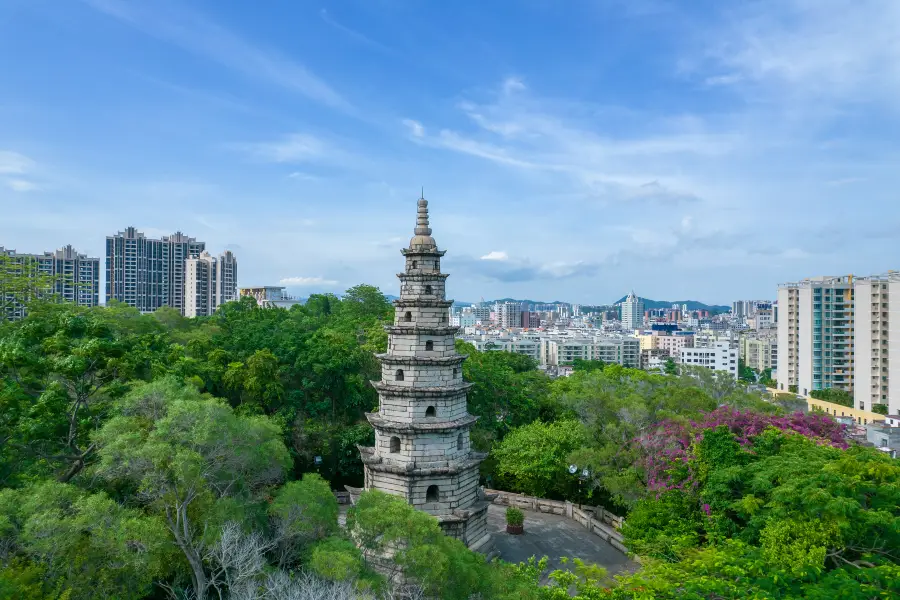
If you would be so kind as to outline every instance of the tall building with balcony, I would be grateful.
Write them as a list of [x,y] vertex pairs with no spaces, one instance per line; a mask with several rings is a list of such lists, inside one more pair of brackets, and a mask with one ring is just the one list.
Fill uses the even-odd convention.
[[[10,267],[22,273],[30,273],[49,277],[52,282],[50,289],[36,291],[64,302],[72,302],[82,306],[97,306],[99,302],[99,258],[93,258],[77,252],[70,244],[53,252],[45,252],[41,254],[22,254],[0,247],[0,255],[5,256]],[[0,314],[0,319],[18,320],[24,317],[26,313],[25,307],[13,301],[11,296],[3,304],[5,314]]]
[[622,324],[623,329],[630,330],[643,329],[644,313],[644,306],[642,301],[632,291],[621,304]]
[[184,278],[185,294],[183,314],[188,317],[208,316],[214,314],[218,307],[227,302],[237,299],[237,289],[236,285],[237,271],[237,262],[233,254],[229,250],[217,257],[211,255],[204,250],[199,256],[189,258],[185,260],[185,273]]
[[852,392],[854,379],[854,276],[846,276],[809,278],[796,283],[781,284],[778,291],[779,320],[778,325],[778,360],[777,381],[779,389],[787,391],[794,385],[798,393],[805,395],[814,390],[837,388]]
[[861,410],[873,411],[873,407],[880,404],[889,406],[889,414],[900,414],[900,273],[890,272],[888,274],[855,279],[854,287],[854,367],[855,383],[853,391],[855,404]]
[[496,310],[498,323],[501,328],[517,328],[521,327],[522,315],[521,304],[517,302],[504,302],[498,304]]
[[185,303],[185,290],[184,283],[186,259],[200,255],[205,249],[205,243],[184,235],[180,232],[157,239],[148,238],[134,227],[129,227],[115,235],[106,237],[106,301],[116,300],[134,307],[143,313],[151,313],[163,306],[170,306],[184,313]]

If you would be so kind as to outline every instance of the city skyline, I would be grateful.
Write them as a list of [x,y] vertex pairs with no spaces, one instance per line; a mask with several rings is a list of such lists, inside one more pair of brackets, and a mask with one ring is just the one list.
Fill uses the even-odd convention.
[[36,254],[69,244],[90,256],[103,256],[103,237],[132,224],[152,238],[180,231],[241,256],[241,285],[283,285],[296,294],[339,292],[361,282],[391,290],[397,246],[409,226],[408,211],[423,184],[447,254],[448,294],[459,299],[533,297],[580,302],[613,301],[633,286],[648,298],[689,298],[728,305],[736,298],[772,297],[778,284],[805,276],[884,272],[893,267],[890,240],[900,217],[889,201],[899,178],[889,166],[898,120],[891,104],[899,85],[896,45],[887,42],[900,23],[900,5],[884,1],[694,3],[689,9],[663,0],[570,5],[565,12],[541,2],[527,3],[513,16],[481,7],[337,2],[326,6],[277,4],[259,15],[227,3],[166,1],[150,4],[94,0],[72,3],[0,1],[0,61],[7,84],[0,93],[0,245]]

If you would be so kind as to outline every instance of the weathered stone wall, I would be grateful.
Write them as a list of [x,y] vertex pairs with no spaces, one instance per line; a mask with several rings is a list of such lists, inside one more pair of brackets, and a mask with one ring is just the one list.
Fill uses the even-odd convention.
[[[400,292],[400,298],[405,299],[441,300],[445,299],[445,279],[437,277],[429,277],[425,278],[413,278],[402,281]],[[430,291],[426,288],[430,285]]]
[[449,324],[449,309],[441,307],[414,307],[401,305],[395,307],[395,312],[394,323],[397,325],[415,325],[431,327],[446,326]]
[[524,510],[561,515],[571,518],[592,533],[603,539],[623,553],[628,553],[619,530],[624,520],[600,507],[579,507],[567,501],[558,501],[539,498],[498,490],[485,490],[486,494],[495,495],[494,504],[517,507]]
[[[474,503],[478,481],[478,469],[476,467],[454,475],[441,475],[419,476],[413,479],[403,475],[376,471],[371,471],[371,486],[387,493],[403,497],[417,509],[436,515],[449,515],[453,509],[466,509]],[[438,486],[438,501],[428,501],[428,490],[429,486]]]
[[[446,466],[448,462],[463,458],[468,455],[470,449],[469,445],[468,432],[452,432],[422,434],[411,436],[404,434],[376,431],[375,447],[377,453],[386,464],[405,465],[414,461],[417,467],[426,468]],[[391,452],[391,440],[396,437],[400,442],[400,452]],[[458,447],[462,441],[462,450]]]
[[[454,334],[442,335],[390,334],[388,351],[392,354],[399,356],[444,357],[456,356],[455,343],[455,338]],[[434,344],[432,350],[426,350],[428,340]]]
[[461,391],[458,395],[439,398],[410,398],[402,396],[385,395],[380,398],[380,406],[379,413],[383,418],[404,423],[408,423],[414,420],[422,420],[426,418],[426,413],[429,407],[435,407],[435,418],[441,420],[455,420],[467,415],[466,398],[465,393]]
[[406,256],[405,272],[410,274],[429,273],[436,273],[440,272],[440,258],[435,256],[428,256],[426,257],[414,255]]
[[[382,363],[382,381],[398,386],[407,387],[433,387],[455,385],[463,382],[461,368],[457,365],[402,365]],[[398,375],[402,375],[402,380],[398,380]]]

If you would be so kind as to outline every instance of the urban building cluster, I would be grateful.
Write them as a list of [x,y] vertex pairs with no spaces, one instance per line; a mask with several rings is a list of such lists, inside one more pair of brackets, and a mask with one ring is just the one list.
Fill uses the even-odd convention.
[[[119,301],[148,314],[164,306],[174,308],[187,317],[207,316],[214,313],[219,305],[237,299],[237,260],[232,252],[227,251],[215,256],[206,251],[206,244],[180,232],[157,239],[149,238],[132,226],[106,238],[105,287],[105,302]],[[70,245],[58,250],[41,254],[23,254],[0,247],[0,255],[4,256],[9,267],[34,276],[49,276],[50,287],[39,292],[83,306],[96,306],[100,304],[100,259],[79,253]],[[6,303],[5,319],[17,319],[25,317],[24,307],[12,302]]]
[[507,351],[529,356],[551,375],[565,376],[571,373],[575,360],[596,360],[654,371],[662,371],[668,362],[706,368],[739,377],[740,359],[761,373],[778,365],[773,303],[769,301],[746,301],[740,303],[740,310],[718,315],[711,314],[709,310],[690,310],[684,303],[665,308],[645,309],[643,300],[631,291],[619,305],[594,306],[560,303],[548,305],[510,300],[454,308],[450,324],[460,327],[459,337],[482,351]]

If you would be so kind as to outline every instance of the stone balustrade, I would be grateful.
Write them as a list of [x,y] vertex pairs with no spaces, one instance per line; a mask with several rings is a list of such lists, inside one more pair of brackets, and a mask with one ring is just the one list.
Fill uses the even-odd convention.
[[535,512],[554,514],[570,518],[595,535],[599,537],[621,552],[628,553],[619,530],[624,520],[601,507],[579,506],[567,501],[559,501],[533,497],[500,490],[484,489],[486,495],[496,495],[493,504],[514,507]]

